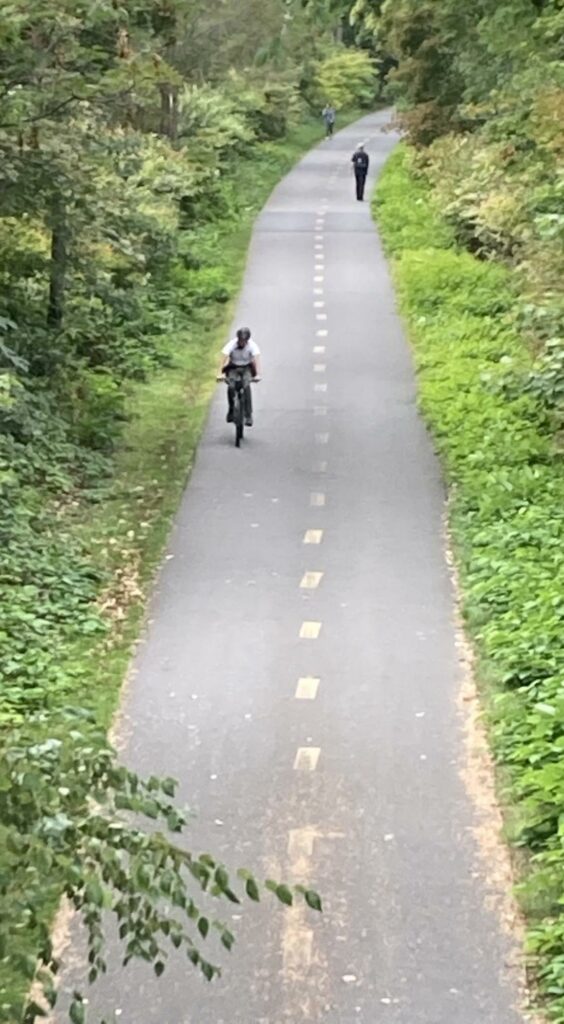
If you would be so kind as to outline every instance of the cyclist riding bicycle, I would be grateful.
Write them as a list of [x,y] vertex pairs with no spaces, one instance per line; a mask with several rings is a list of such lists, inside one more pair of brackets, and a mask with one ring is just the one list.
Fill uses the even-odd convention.
[[223,358],[219,373],[226,375],[228,386],[228,403],[227,422],[233,422],[234,398],[234,383],[236,376],[242,375],[245,388],[245,425],[249,427],[253,425],[252,412],[252,401],[250,383],[252,379],[258,379],[260,371],[260,349],[252,339],[250,328],[239,328],[236,333],[236,337],[227,343],[222,350]]

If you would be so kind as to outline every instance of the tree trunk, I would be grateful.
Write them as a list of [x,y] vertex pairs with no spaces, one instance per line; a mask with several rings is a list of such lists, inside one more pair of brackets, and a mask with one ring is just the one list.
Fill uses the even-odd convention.
[[64,306],[65,281],[67,265],[67,236],[66,213],[63,201],[60,196],[56,196],[53,201],[51,213],[51,253],[48,308],[47,313],[47,324],[51,327],[60,328],[63,322]]
[[178,89],[168,84],[161,84],[160,89],[161,98],[160,111],[160,134],[168,138],[172,141],[176,141],[178,130]]

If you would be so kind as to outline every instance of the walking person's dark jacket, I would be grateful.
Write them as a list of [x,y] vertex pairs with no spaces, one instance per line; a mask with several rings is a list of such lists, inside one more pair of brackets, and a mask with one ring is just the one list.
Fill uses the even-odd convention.
[[361,201],[364,197],[364,189],[369,167],[369,157],[362,146],[359,146],[353,155],[352,160],[356,181],[356,199]]

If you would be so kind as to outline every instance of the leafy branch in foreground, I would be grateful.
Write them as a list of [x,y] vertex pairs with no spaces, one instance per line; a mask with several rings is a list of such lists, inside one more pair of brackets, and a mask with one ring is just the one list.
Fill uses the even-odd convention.
[[[176,844],[168,835],[182,833],[187,819],[174,803],[176,783],[172,778],[144,779],[117,762],[115,752],[85,712],[74,710],[30,722],[10,734],[9,745],[0,750],[0,843],[7,851],[0,874],[0,958],[28,977],[32,994],[24,1008],[1,995],[0,1020],[32,1024],[57,1003],[57,964],[46,914],[45,878],[52,880],[52,906],[62,890],[85,926],[90,984],[106,971],[105,928],[108,916],[117,920],[125,965],[135,957],[146,961],[160,977],[171,948],[184,950],[189,962],[211,981],[220,971],[201,951],[201,943],[214,933],[228,952],[236,939],[221,921],[203,911],[199,902],[210,897],[236,905],[245,897],[258,903],[262,891],[252,872],[239,870],[239,895],[226,868],[210,854],[196,855]],[[264,886],[286,905],[291,905],[297,893],[313,910],[322,911],[319,896],[314,891],[270,881]],[[18,952],[19,937],[30,930],[37,936],[36,957]],[[69,1010],[73,1024],[85,1021],[85,1003],[77,992]],[[143,829],[142,818],[151,822],[151,831]]]

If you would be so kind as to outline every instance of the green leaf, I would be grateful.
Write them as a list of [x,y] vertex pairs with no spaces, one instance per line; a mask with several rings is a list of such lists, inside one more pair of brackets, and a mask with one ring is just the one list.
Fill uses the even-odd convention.
[[256,902],[260,902],[260,893],[259,888],[254,878],[248,878],[245,886],[247,897],[252,900]]
[[216,974],[216,970],[212,965],[205,961],[201,961],[201,968],[202,972],[207,980],[211,982]]
[[293,902],[293,895],[291,891],[288,886],[283,884],[279,884],[276,888],[275,893],[280,902],[288,906],[292,906]]
[[37,1017],[44,1018],[47,1016],[46,1010],[34,1001],[32,1001],[26,1005],[23,1017],[23,1024],[34,1024]]
[[72,1024],[85,1024],[86,1016],[85,1006],[81,998],[79,999],[75,998],[71,1004],[69,1014]]
[[174,798],[177,786],[176,780],[170,778],[166,778],[161,783],[161,789],[164,794],[171,798]]
[[320,897],[316,891],[312,890],[307,890],[305,893],[305,900],[308,906],[315,911],[322,912],[322,902]]

